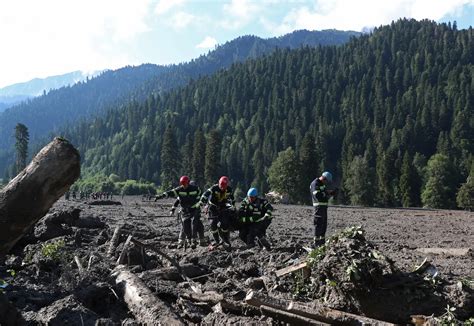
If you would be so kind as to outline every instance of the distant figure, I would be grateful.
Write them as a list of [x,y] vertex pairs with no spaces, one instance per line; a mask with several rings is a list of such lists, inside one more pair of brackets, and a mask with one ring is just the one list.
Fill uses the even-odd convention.
[[325,242],[325,236],[327,228],[327,216],[328,202],[331,197],[337,195],[337,190],[331,190],[327,189],[327,185],[331,183],[333,178],[330,172],[324,171],[320,177],[313,180],[310,185],[310,189],[314,211],[314,247],[322,246]]
[[270,250],[271,246],[266,237],[266,230],[269,226],[271,222],[273,208],[269,202],[264,198],[258,197],[258,190],[255,188],[250,188],[247,193],[247,197],[242,202],[238,212],[240,227],[239,232],[239,236],[247,245],[250,248],[254,247],[256,239],[259,246],[260,246]]

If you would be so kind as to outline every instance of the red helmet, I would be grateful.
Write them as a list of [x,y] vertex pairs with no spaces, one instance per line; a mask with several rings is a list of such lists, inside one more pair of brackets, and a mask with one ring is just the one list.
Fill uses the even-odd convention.
[[190,178],[187,176],[182,176],[180,179],[180,185],[186,186],[189,185],[190,181]]
[[229,180],[227,176],[223,176],[219,179],[219,183],[218,184],[220,189],[224,190],[227,189],[229,182]]

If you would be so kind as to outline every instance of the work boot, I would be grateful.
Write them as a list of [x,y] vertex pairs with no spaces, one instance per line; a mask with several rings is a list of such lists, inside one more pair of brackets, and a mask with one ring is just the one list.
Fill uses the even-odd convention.
[[223,232],[222,235],[222,241],[224,245],[229,249],[231,248],[230,237],[229,232]]
[[218,244],[220,241],[220,237],[218,232],[214,232],[216,233],[212,233],[213,239],[214,240],[212,245],[214,246]]
[[190,241],[191,243],[191,248],[194,249],[196,248],[197,244],[197,240],[198,239],[194,238]]
[[265,248],[267,250],[271,250],[271,246],[267,239],[265,237],[262,237],[258,238],[257,242],[258,242],[260,247],[263,248]]
[[184,240],[180,238],[178,240],[177,248],[180,249],[184,247],[185,245],[185,240]]
[[324,245],[325,243],[325,238],[323,237],[314,237],[313,242],[314,240],[313,246],[315,249],[319,247]]

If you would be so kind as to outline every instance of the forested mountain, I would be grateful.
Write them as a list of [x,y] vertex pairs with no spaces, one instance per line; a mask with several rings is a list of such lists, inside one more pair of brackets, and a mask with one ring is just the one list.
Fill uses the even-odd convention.
[[278,50],[272,55],[233,65],[231,69],[193,81],[186,87],[161,95],[154,94],[143,104],[131,102],[121,110],[112,112],[92,123],[84,123],[64,134],[79,147],[83,157],[84,174],[118,174],[121,178],[144,179],[167,185],[183,173],[189,174],[202,184],[208,184],[221,174],[229,175],[237,188],[244,189],[252,185],[266,192],[269,167],[276,162],[287,162],[296,181],[291,195],[297,200],[306,200],[309,182],[323,170],[331,170],[343,192],[342,201],[366,205],[394,205],[415,206],[431,198],[426,184],[436,188],[444,207],[454,207],[456,191],[466,179],[473,161],[474,145],[474,33],[473,29],[459,30],[449,24],[439,24],[429,21],[401,20],[388,26],[383,26],[342,46],[307,47],[295,50]]
[[269,53],[279,47],[286,47],[293,48],[305,45],[313,46],[331,44],[340,44],[348,41],[350,37],[360,35],[360,33],[331,30],[325,31],[298,31],[278,38],[264,39],[253,36],[241,37],[216,48],[215,50],[188,63],[166,66],[146,64],[135,67],[127,67],[113,71],[106,71],[99,76],[72,86],[66,86],[50,92],[44,95],[8,109],[0,114],[0,171],[4,170],[12,155],[13,145],[13,129],[17,123],[24,123],[28,128],[30,133],[31,141],[34,142],[50,133],[55,133],[67,124],[73,124],[82,119],[88,119],[109,109],[114,109],[131,100],[139,103],[152,94],[157,95],[176,87],[184,85],[194,78],[213,73],[234,63],[257,57]]
[[0,112],[7,108],[30,98],[36,97],[48,92],[53,89],[57,89],[64,86],[73,85],[80,81],[84,81],[97,75],[100,72],[90,73],[84,73],[80,71],[75,71],[70,73],[42,78],[36,78],[26,82],[18,83],[7,86],[0,89]]

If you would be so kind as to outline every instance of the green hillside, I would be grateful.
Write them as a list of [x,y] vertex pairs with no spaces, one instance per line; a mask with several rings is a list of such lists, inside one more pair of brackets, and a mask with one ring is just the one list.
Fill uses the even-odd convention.
[[[454,207],[457,189],[465,182],[473,162],[474,144],[474,33],[472,29],[458,31],[455,26],[427,21],[401,20],[338,47],[330,46],[292,50],[276,50],[275,54],[240,64],[234,64],[231,69],[193,81],[187,86],[169,93],[150,97],[145,104],[129,103],[122,111],[115,111],[91,123],[84,123],[66,134],[82,151],[85,174],[116,174],[125,179],[145,179],[158,183],[170,184],[182,173],[189,174],[203,185],[211,182],[220,174],[228,174],[237,188],[244,189],[252,185],[268,191],[268,169],[277,158],[298,161],[297,168],[292,171],[301,187],[295,190],[294,198],[303,202],[308,198],[307,189],[312,179],[326,169],[332,171],[343,191],[340,201],[354,204],[392,206],[419,206],[423,202],[431,205],[429,187],[446,188],[435,206]],[[208,143],[213,142],[214,152],[207,150],[200,140],[204,134]],[[217,156],[218,160],[208,161],[211,156]]]

